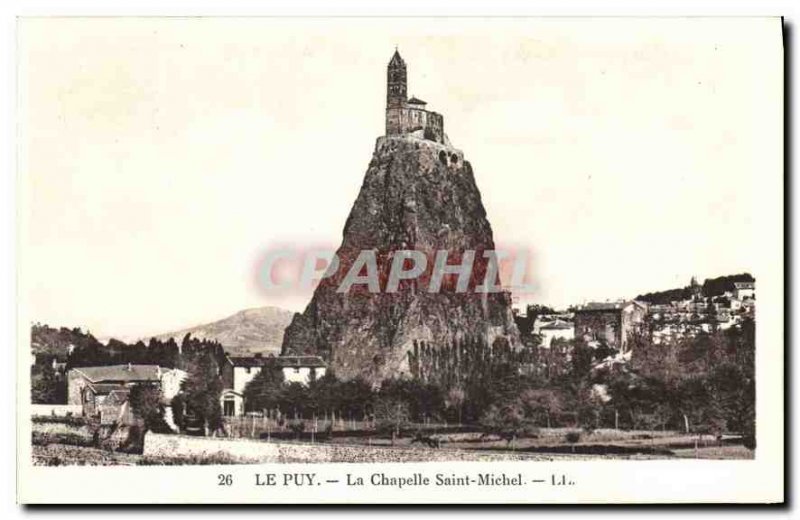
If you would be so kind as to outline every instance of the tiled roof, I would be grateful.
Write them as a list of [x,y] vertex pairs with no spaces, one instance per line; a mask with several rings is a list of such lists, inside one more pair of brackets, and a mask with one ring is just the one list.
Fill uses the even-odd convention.
[[160,381],[158,365],[126,365],[117,365],[86,367],[78,367],[74,369],[82,374],[93,383],[115,381],[125,382],[130,381]]
[[630,305],[635,305],[644,308],[647,306],[642,303],[634,300],[628,301],[606,302],[591,302],[587,303],[575,312],[600,311],[620,311]]
[[409,104],[421,105],[425,105],[428,104],[424,101],[420,99],[415,97],[411,97],[407,102]]
[[390,61],[390,65],[404,65],[405,63],[403,59],[400,55],[397,49],[396,49]]
[[276,359],[280,365],[284,367],[322,367],[326,366],[325,362],[318,356],[282,356]]
[[576,312],[593,311],[600,311],[621,310],[625,306],[626,302],[589,302],[577,310]]
[[274,362],[274,357],[239,356],[229,356],[228,358],[234,366],[241,367],[261,367]]
[[318,356],[300,356],[258,357],[254,356],[240,357],[229,357],[232,364],[238,367],[261,367],[271,365],[282,367],[322,367],[326,366],[325,362]]
[[108,395],[117,390],[122,388],[120,384],[98,383],[94,383],[87,386],[92,390],[94,394],[99,395]]

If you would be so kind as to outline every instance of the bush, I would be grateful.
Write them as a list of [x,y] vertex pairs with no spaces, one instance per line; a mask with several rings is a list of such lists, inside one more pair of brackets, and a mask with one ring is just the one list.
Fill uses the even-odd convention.
[[30,420],[34,423],[44,423],[63,424],[76,427],[86,426],[88,422],[84,417],[78,417],[70,415],[64,416],[54,416],[33,416]]
[[146,466],[157,465],[161,466],[196,465],[240,464],[250,461],[224,453],[216,453],[209,455],[194,455],[181,457],[159,456],[144,456],[135,463],[138,465]]
[[524,415],[521,404],[517,401],[510,404],[506,404],[501,406],[493,405],[484,414],[481,418],[481,426],[485,435],[496,435],[505,440],[509,444],[517,438],[528,437],[539,437],[539,429],[534,422]]
[[88,447],[92,445],[92,439],[84,435],[76,433],[55,433],[34,431],[32,434],[32,444],[35,446],[46,446],[50,444],[60,444],[84,447]]
[[159,387],[151,384],[137,384],[131,389],[129,399],[130,405],[136,417],[140,418],[144,426],[144,431],[153,431],[157,433],[172,433],[170,428],[166,423],[164,419],[164,406],[162,402],[162,394]]
[[140,454],[143,453],[145,432],[146,433],[145,429],[135,423],[128,428],[127,434],[125,434],[125,439],[120,442],[117,450],[126,453]]
[[541,434],[540,428],[537,426],[527,426],[524,431],[522,436],[524,437],[531,438],[539,438]]
[[296,421],[290,422],[287,426],[289,430],[293,432],[298,439],[299,439],[305,429],[305,423],[302,421]]
[[578,442],[581,438],[581,432],[579,431],[571,431],[567,433],[566,432],[565,438],[566,442],[573,444]]

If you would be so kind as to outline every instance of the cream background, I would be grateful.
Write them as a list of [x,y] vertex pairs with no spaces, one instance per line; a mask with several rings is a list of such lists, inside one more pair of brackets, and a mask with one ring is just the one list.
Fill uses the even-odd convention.
[[386,65],[396,43],[409,65],[409,90],[445,116],[445,131],[472,163],[498,246],[529,249],[537,291],[519,299],[564,306],[588,300],[624,297],[684,285],[693,274],[702,278],[753,270],[759,251],[752,246],[758,228],[753,194],[762,189],[762,177],[779,158],[780,104],[764,102],[775,98],[780,89],[780,41],[771,22],[736,19],[495,20],[439,19],[153,19],[53,19],[21,20],[19,40],[21,178],[28,190],[23,208],[29,224],[26,234],[32,319],[56,326],[79,326],[99,336],[137,337],[218,319],[244,308],[269,304],[302,311],[311,291],[285,295],[264,294],[255,283],[259,255],[274,244],[338,246],[346,217],[357,194],[377,136],[382,135]]
[[[626,255],[616,252],[623,245],[639,252],[631,255],[637,260],[608,271],[615,263],[601,257],[596,248],[581,246],[579,260],[567,253],[542,266],[557,264],[557,271],[568,274],[559,282],[587,288],[584,297],[609,297],[606,287],[628,294],[626,284],[636,280],[668,287],[695,272],[701,278],[747,268],[759,279],[758,369],[758,451],[756,461],[595,461],[530,464],[532,473],[573,472],[582,485],[562,493],[523,493],[515,490],[465,490],[396,493],[368,489],[361,494],[336,491],[266,494],[252,488],[222,491],[213,484],[220,468],[30,468],[30,446],[27,441],[18,443],[18,500],[25,502],[302,501],[494,501],[558,502],[775,501],[782,497],[783,432],[782,94],[780,20],[235,20],[191,21],[194,25],[211,23],[231,26],[228,30],[194,31],[206,34],[201,41],[219,33],[233,39],[245,38],[253,26],[269,22],[271,30],[258,37],[274,44],[286,32],[309,38],[315,31],[326,31],[359,50],[345,59],[338,45],[326,40],[325,47],[335,46],[339,62],[347,64],[359,59],[375,65],[346,75],[346,85],[323,73],[327,85],[344,96],[354,84],[356,73],[374,85],[360,92],[358,103],[348,103],[346,111],[331,102],[336,96],[315,101],[321,112],[345,116],[363,111],[370,118],[331,118],[316,125],[318,134],[305,129],[299,137],[304,143],[279,147],[265,142],[267,124],[260,117],[251,117],[248,103],[225,125],[225,117],[204,118],[217,107],[208,99],[197,100],[189,89],[166,97],[184,108],[194,123],[169,139],[195,144],[182,149],[163,142],[167,139],[137,118],[155,117],[135,102],[130,110],[116,113],[117,102],[103,94],[127,99],[136,89],[109,72],[108,84],[131,88],[98,89],[89,79],[72,85],[96,89],[89,105],[60,105],[46,94],[33,103],[32,96],[39,90],[52,93],[46,83],[31,85],[30,62],[19,60],[19,353],[27,352],[26,332],[32,321],[76,320],[102,334],[107,326],[113,334],[137,334],[141,327],[169,328],[171,319],[184,325],[186,319],[203,321],[206,312],[213,320],[228,301],[250,293],[241,289],[249,271],[238,263],[249,246],[255,250],[261,245],[248,239],[263,236],[256,225],[247,233],[248,240],[233,238],[244,232],[230,224],[247,221],[246,217],[263,223],[243,202],[256,199],[259,161],[238,159],[235,151],[252,148],[241,143],[258,143],[266,164],[277,156],[294,167],[283,178],[283,194],[287,186],[301,186],[302,198],[270,200],[265,210],[280,218],[267,221],[291,237],[299,221],[286,218],[283,210],[295,210],[306,199],[316,218],[301,229],[311,235],[327,239],[327,230],[335,230],[337,239],[371,152],[372,139],[380,132],[383,101],[384,51],[373,51],[376,37],[391,47],[400,32],[410,40],[397,42],[409,64],[411,90],[444,114],[449,135],[476,167],[476,174],[497,239],[526,228],[525,237],[533,237],[544,228],[532,219],[507,208],[520,208],[522,185],[533,193],[534,158],[557,166],[570,181],[551,189],[535,211],[555,211],[561,204],[573,209],[572,212],[557,212],[558,219],[540,219],[555,228],[581,231],[579,238],[551,238],[546,247],[569,251],[585,241],[592,245],[601,239],[581,226],[617,221],[628,233],[623,238],[606,235],[618,260]],[[534,34],[543,42],[582,42],[578,47],[592,57],[607,41],[623,71],[637,68],[620,63],[639,63],[640,69],[620,85],[667,82],[671,88],[657,88],[653,104],[641,100],[648,97],[637,89],[627,88],[624,97],[612,88],[601,88],[605,96],[617,100],[617,111],[600,105],[590,94],[604,79],[582,72],[597,69],[571,65],[572,75],[561,72],[591,87],[570,94],[552,86],[551,100],[561,96],[572,101],[546,104],[527,96],[529,85],[545,91],[542,75],[511,87],[506,81],[494,103],[524,89],[524,103],[541,103],[540,113],[554,112],[530,123],[518,120],[522,110],[486,110],[483,102],[465,111],[472,83],[503,77],[501,67],[511,53],[493,53],[481,61],[463,49],[450,51],[455,60],[469,56],[469,72],[483,79],[448,81],[429,76],[444,67],[441,57],[448,54],[436,45],[431,48],[412,42],[433,31],[439,38],[448,32],[507,48],[515,38]],[[111,48],[143,43],[147,38],[130,38],[130,26],[145,22],[134,20],[94,20],[92,23],[73,20],[23,21],[19,57],[35,54],[33,48],[52,58],[44,61],[46,70],[59,70],[64,56],[90,63]],[[715,73],[717,60],[694,63],[710,53],[711,41],[719,47],[721,41],[738,49],[724,61],[736,70],[722,76],[739,82],[712,83],[717,88],[698,101],[691,83],[700,72]],[[520,134],[506,134],[498,121],[508,123],[508,128],[531,128],[541,124],[539,133],[530,132],[545,143],[554,136],[545,129],[562,128],[555,150],[542,144],[535,154],[524,152],[526,170],[513,168],[521,162],[496,150],[511,154],[508,140],[518,139]],[[183,270],[199,276],[202,269],[185,260],[171,240],[188,240],[175,234],[188,233],[193,243],[209,246],[219,268],[212,277],[184,276]],[[592,197],[582,197],[583,204],[572,206],[571,198],[564,203],[561,193],[580,194],[591,182],[574,175],[591,165],[593,181],[602,180],[598,193],[623,193],[603,210],[583,213],[582,218],[568,216],[592,207]],[[240,83],[221,80],[242,71],[209,45],[203,50],[215,56],[203,77],[215,85],[234,86],[245,101],[262,95]],[[28,439],[28,356],[18,356],[18,439]],[[71,47],[69,24],[111,24],[94,46]],[[691,244],[697,246],[678,253],[652,240],[646,249],[637,246],[646,224],[661,221],[669,237],[666,244]],[[324,475],[341,475],[347,469],[331,465],[227,468],[246,478],[256,471],[317,471]],[[672,133],[663,117],[646,118],[645,108],[661,116],[666,107],[686,107],[688,119],[695,122],[698,114],[715,115],[703,118],[704,126],[683,122]],[[688,170],[698,175],[650,176],[634,182],[633,169],[647,159],[655,171],[676,171],[675,165],[692,165]],[[44,121],[54,122],[53,114],[34,105],[72,115],[66,119],[72,129],[48,136],[58,129],[31,125],[37,111]],[[657,219],[659,203],[630,197],[646,189],[676,203],[679,210]],[[208,204],[187,205],[176,192],[175,178],[162,175],[185,167],[201,173],[180,184],[181,194]],[[153,210],[173,208],[166,222],[136,213],[139,222],[117,216],[138,206]],[[244,175],[231,165],[250,168],[245,178],[249,189],[236,190],[213,174]],[[109,132],[131,125],[129,147],[115,144],[105,133],[89,131],[104,126]],[[720,187],[733,205],[719,203],[718,194],[706,194],[702,205],[694,191],[680,186]],[[171,74],[183,61],[142,52],[141,62],[160,63]],[[485,123],[501,135],[479,130],[459,119],[483,109]],[[331,154],[325,161],[326,175],[301,167],[293,154],[303,151],[302,158],[313,165],[323,153]],[[603,276],[587,277],[597,286],[573,281],[598,263],[606,268]],[[159,244],[159,256],[154,261],[139,252],[136,245]],[[34,201],[55,201],[58,210],[48,207],[38,224]],[[672,63],[668,71],[645,63],[648,52],[657,54],[665,63]],[[573,130],[587,125],[607,130],[567,139]],[[636,129],[662,130],[659,148]],[[737,90],[729,99],[739,100],[741,104],[717,104],[719,91]],[[135,78],[113,57],[103,62],[111,70],[123,69],[122,78]],[[418,468],[410,466],[381,465],[380,471],[409,473]],[[622,157],[614,131],[626,136],[631,143]],[[216,205],[233,193],[246,198],[219,209]],[[71,208],[59,201],[52,191],[61,190],[66,199],[76,202]],[[428,472],[460,470],[460,465],[436,466]],[[102,306],[91,301],[96,298],[76,295],[79,292],[103,295]],[[513,464],[492,464],[491,470],[516,470]],[[160,298],[144,301],[142,285]],[[218,99],[236,106],[230,97],[214,90]],[[462,66],[446,66],[452,73],[466,75]],[[503,220],[517,217],[513,227],[501,228]],[[723,128],[728,122],[737,130],[727,137]],[[91,168],[114,173],[113,182]],[[720,148],[726,139],[734,139],[736,146]],[[706,230],[702,240],[696,236],[694,226]],[[321,146],[306,154],[308,141]],[[39,150],[59,152],[53,160]],[[567,114],[576,106],[583,117]],[[608,117],[592,122],[594,112]],[[718,214],[730,213],[731,219],[723,221]],[[189,70],[187,84],[197,83]],[[141,167],[147,164],[158,170],[158,174]],[[151,180],[144,184],[132,172]],[[572,297],[565,288],[554,292]],[[645,252],[652,258],[648,263],[641,259]],[[513,176],[516,184],[497,174]],[[227,284],[218,280],[228,271]],[[96,141],[81,144],[91,134]],[[165,23],[154,19],[144,21],[149,24]],[[124,226],[105,225],[106,219]],[[645,290],[638,281],[633,291]],[[210,300],[197,296],[214,293]],[[686,274],[678,266],[691,266]],[[658,148],[657,161],[651,155]]]

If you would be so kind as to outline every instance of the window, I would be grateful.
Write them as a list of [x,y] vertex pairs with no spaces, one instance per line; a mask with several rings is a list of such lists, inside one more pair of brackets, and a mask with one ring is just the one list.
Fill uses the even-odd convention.
[[246,373],[249,374],[251,373],[251,367],[247,366],[249,367],[245,367]]
[[292,370],[294,370],[294,374],[295,372],[296,374],[300,372],[300,371],[299,367],[296,367]]

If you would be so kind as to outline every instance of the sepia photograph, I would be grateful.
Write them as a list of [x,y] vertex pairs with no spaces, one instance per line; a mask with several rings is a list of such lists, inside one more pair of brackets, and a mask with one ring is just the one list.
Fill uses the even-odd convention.
[[[208,467],[203,486],[242,489],[242,498],[198,497],[198,501],[256,500],[258,488],[307,486],[311,494],[296,501],[597,502],[603,488],[585,489],[613,473],[574,476],[594,464],[654,480],[666,463],[671,476],[712,473],[743,481],[687,492],[688,501],[781,501],[783,481],[783,21],[779,18],[425,18],[22,17],[17,21],[18,201],[18,442],[20,485],[31,501],[86,501],[85,491],[72,492],[77,474],[112,485],[129,472],[135,482]],[[650,483],[645,494],[606,495],[611,503],[665,501],[670,492]],[[161,501],[189,500],[187,483],[161,488]],[[751,478],[764,487],[733,496]],[[548,489],[549,495],[512,495],[523,489]],[[402,494],[367,497],[377,487]],[[115,491],[96,500],[121,500]]]

